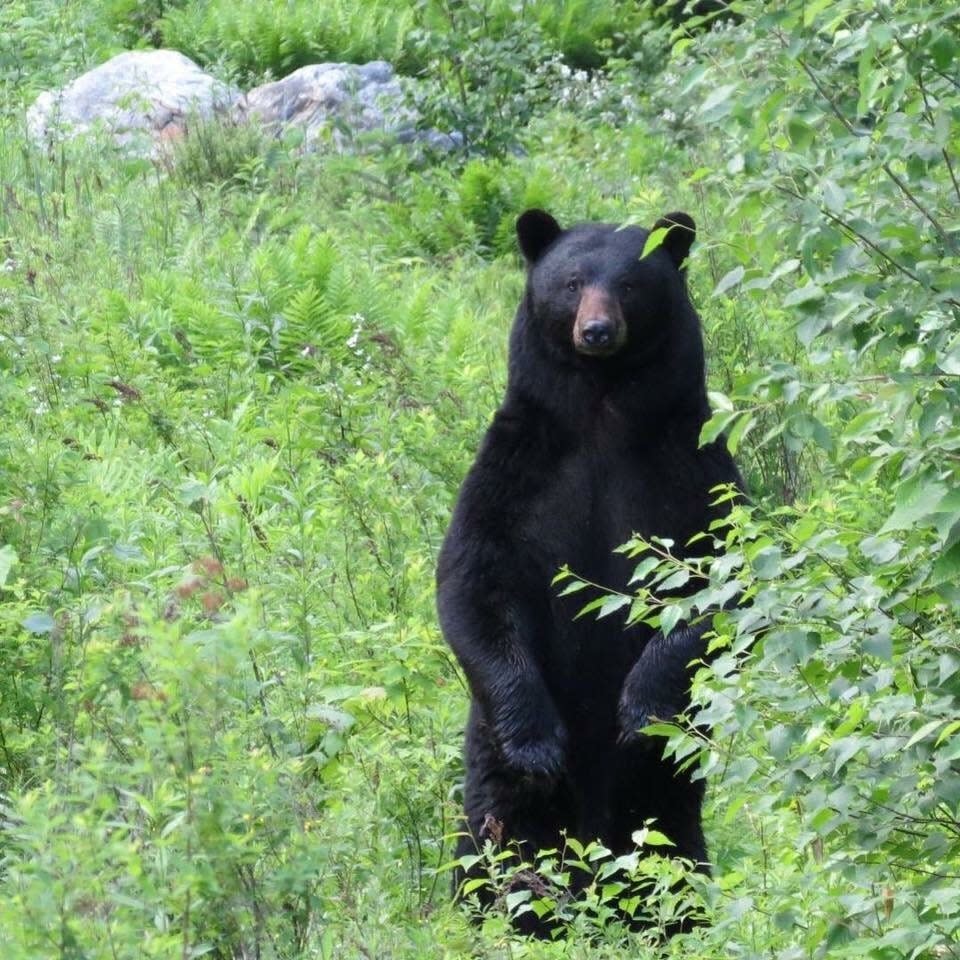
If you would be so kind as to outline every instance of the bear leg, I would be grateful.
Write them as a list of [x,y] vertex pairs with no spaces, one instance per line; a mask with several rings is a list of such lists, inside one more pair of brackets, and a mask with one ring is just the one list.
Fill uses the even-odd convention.
[[[487,881],[467,895],[476,897],[483,911],[493,906],[507,893],[526,888],[536,897],[552,894],[547,883],[534,871],[538,851],[562,849],[564,839],[563,832],[575,819],[573,796],[567,778],[541,779],[523,775],[505,765],[501,752],[489,737],[487,728],[474,707],[468,726],[465,755],[466,774],[464,790],[466,829],[459,839],[456,851],[457,858],[484,853],[489,840],[495,853],[508,849],[516,854],[502,863],[503,873],[497,876],[497,867],[484,857],[467,869],[457,867],[453,880],[455,896],[463,897],[463,885],[472,878]],[[548,938],[556,923],[548,918],[540,919],[530,910],[515,918],[514,924],[519,933]]]

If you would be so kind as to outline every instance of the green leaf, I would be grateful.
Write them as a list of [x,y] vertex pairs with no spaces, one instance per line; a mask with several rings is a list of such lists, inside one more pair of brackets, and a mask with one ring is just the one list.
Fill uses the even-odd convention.
[[736,455],[741,442],[756,423],[756,419],[751,413],[745,413],[738,417],[735,423],[727,436],[727,446],[731,455]]
[[733,403],[727,395],[719,391],[713,390],[708,390],[708,398],[711,408],[717,412],[734,412],[735,408]]
[[793,146],[801,150],[811,145],[815,139],[815,132],[812,126],[803,118],[795,114],[790,116],[787,122],[787,134]]
[[[646,827],[632,832],[631,839],[635,845],[639,847],[646,846],[660,846],[671,847],[676,845],[665,834],[650,827]],[[669,734],[676,733],[675,728],[667,728]]]
[[124,562],[136,562],[145,560],[145,556],[141,548],[135,544],[128,544],[118,543],[113,546],[111,551],[116,558]]
[[843,211],[847,201],[845,193],[841,187],[832,180],[827,179],[823,182],[822,189],[822,193],[825,207],[833,213],[838,214]]
[[960,376],[960,343],[956,343],[947,354],[942,357],[937,359],[937,365],[944,373],[954,376]]
[[606,617],[630,604],[633,599],[630,595],[624,594],[616,594],[605,597],[599,609],[598,619]]
[[573,580],[564,587],[557,595],[560,597],[567,596],[579,592],[591,585],[585,581],[577,580]]
[[910,529],[936,512],[936,508],[947,494],[947,487],[938,480],[928,480],[921,478],[912,478],[901,485],[897,493],[895,509],[879,531],[881,535],[890,531]]
[[891,662],[893,658],[893,644],[891,634],[887,631],[879,631],[865,636],[862,644],[864,652],[877,658],[885,662]]
[[725,274],[717,284],[713,292],[712,296],[716,297],[721,295],[741,282],[745,274],[745,268],[742,266],[738,266]]
[[944,684],[960,670],[960,654],[949,652],[944,652],[940,657],[938,662],[939,670],[939,676],[938,681],[940,685]]
[[805,27],[811,26],[820,14],[831,5],[832,0],[809,0],[802,5],[803,15],[803,23]]
[[924,724],[912,735],[905,745],[906,750],[930,736],[934,731],[943,726],[946,721],[942,719],[935,719]]
[[861,542],[860,548],[866,558],[876,564],[886,564],[898,556],[902,548],[901,543],[897,540],[878,537],[868,537]]
[[960,730],[960,720],[954,720],[947,724],[939,734],[935,743],[935,747],[938,747],[949,739]]
[[42,635],[50,633],[54,629],[55,621],[49,613],[37,611],[29,615],[22,621],[22,625],[27,631],[36,635]]
[[741,414],[737,411],[722,411],[715,414],[702,426],[699,441],[700,447],[709,444],[716,440],[730,425]]
[[931,584],[934,585],[946,582],[954,583],[960,580],[960,541],[939,555],[934,564],[931,573]]
[[339,732],[346,732],[354,725],[355,719],[351,714],[327,704],[311,704],[305,711],[307,717],[318,720],[325,725]]
[[843,437],[848,440],[861,440],[875,436],[878,431],[889,426],[888,417],[883,410],[871,409],[859,414],[851,419],[844,428]]
[[668,635],[674,628],[681,619],[683,612],[681,606],[672,604],[664,607],[661,612],[659,618],[659,627],[664,636]]
[[179,492],[180,501],[186,506],[191,506],[198,502],[210,499],[210,489],[208,485],[196,480],[192,479],[184,482],[180,485]]
[[796,739],[795,734],[788,728],[783,725],[779,724],[767,732],[767,742],[770,753],[776,760],[781,761],[785,759],[789,753],[792,746]]
[[752,566],[757,579],[764,580],[774,579],[781,571],[782,565],[782,552],[779,546],[773,545],[761,549],[752,559]]
[[823,290],[820,286],[810,283],[803,287],[794,290],[783,299],[783,307],[789,307],[806,306],[823,300],[825,295]]
[[858,117],[866,117],[870,112],[878,90],[883,83],[884,75],[882,71],[875,62],[876,50],[876,43],[872,40],[862,49],[858,62],[858,89],[859,95],[856,110]]
[[15,549],[10,545],[4,545],[0,550],[0,588],[6,584],[10,571],[18,563],[18,558]]
[[842,738],[854,732],[860,724],[863,718],[865,711],[864,701],[858,700],[851,704],[844,719],[838,724],[834,731],[835,738]]
[[725,84],[716,88],[704,99],[699,108],[699,114],[704,115],[712,114],[714,119],[729,111],[731,96],[737,89],[737,84]]
[[668,233],[670,228],[666,227],[658,227],[650,231],[646,239],[640,258],[642,260],[657,249],[662,245]]
[[574,619],[580,619],[596,611],[601,609],[608,598],[605,596],[597,597],[590,601],[577,612]]
[[853,758],[863,750],[863,739],[858,737],[846,737],[835,740],[831,745],[829,752],[834,759],[833,774],[837,773]]
[[683,586],[690,580],[690,571],[684,567],[675,571],[657,585],[657,590],[658,594],[666,594]]
[[660,831],[654,829],[650,829],[645,832],[644,843],[645,846],[659,846],[670,847],[675,846],[674,842],[668,838],[665,834]]
[[505,904],[508,912],[512,913],[532,898],[532,892],[530,889],[513,890],[505,895]]
[[629,581],[630,584],[643,582],[661,563],[661,558],[655,555],[644,557],[634,570]]
[[947,70],[956,66],[956,59],[959,52],[955,35],[946,29],[942,29],[928,48],[938,69]]

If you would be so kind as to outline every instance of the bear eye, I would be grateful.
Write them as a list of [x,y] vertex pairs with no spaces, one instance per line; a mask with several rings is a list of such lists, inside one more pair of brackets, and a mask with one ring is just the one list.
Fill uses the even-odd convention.
[[580,282],[579,278],[575,277],[571,277],[566,284],[566,289],[571,292],[576,292],[580,287]]
[[634,291],[634,283],[627,281],[623,281],[620,285],[623,292],[628,294]]

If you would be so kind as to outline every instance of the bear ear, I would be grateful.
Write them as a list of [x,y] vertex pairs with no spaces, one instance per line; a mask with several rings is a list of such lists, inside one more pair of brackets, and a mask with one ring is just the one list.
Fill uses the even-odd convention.
[[529,265],[535,263],[560,234],[562,229],[556,219],[548,213],[539,209],[531,209],[523,213],[517,220],[516,228],[520,248]]
[[654,224],[654,229],[664,228],[668,230],[662,244],[674,261],[678,268],[682,268],[689,254],[692,243],[696,235],[696,229],[695,222],[687,213],[678,211],[664,215]]

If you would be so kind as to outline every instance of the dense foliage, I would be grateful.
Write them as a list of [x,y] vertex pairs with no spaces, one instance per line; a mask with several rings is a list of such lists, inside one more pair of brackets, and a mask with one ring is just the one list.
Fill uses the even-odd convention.
[[[168,957],[673,956],[947,958],[960,956],[960,392],[960,48],[960,15],[947,4],[878,0],[737,2],[721,21],[689,17],[673,33],[657,5],[610,3],[268,3],[12,0],[0,7],[0,651],[0,940],[4,958]],[[456,488],[503,387],[506,333],[522,280],[510,238],[518,211],[546,205],[562,218],[652,221],[665,210],[689,208],[701,227],[690,278],[707,330],[716,432],[726,431],[754,495],[722,537],[728,554],[708,569],[675,563],[668,544],[637,544],[638,595],[599,603],[666,623],[715,611],[716,657],[696,684],[711,742],[694,729],[658,728],[668,748],[699,763],[711,786],[708,833],[716,874],[695,889],[711,923],[665,943],[601,926],[610,889],[602,850],[580,851],[597,880],[584,904],[564,904],[576,934],[553,945],[516,941],[500,916],[475,929],[447,901],[466,693],[434,622],[432,569]],[[387,57],[423,80],[419,104],[431,125],[443,119],[467,133],[464,152],[432,158],[385,144],[358,155],[307,154],[243,129],[210,127],[170,165],[128,158],[95,141],[42,151],[27,143],[23,114],[35,94],[134,44],[173,44],[234,78],[279,75],[309,60]],[[673,865],[653,858],[635,865],[661,894],[648,906],[661,924],[677,909]],[[656,578],[703,589],[663,607],[646,591]]]

